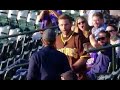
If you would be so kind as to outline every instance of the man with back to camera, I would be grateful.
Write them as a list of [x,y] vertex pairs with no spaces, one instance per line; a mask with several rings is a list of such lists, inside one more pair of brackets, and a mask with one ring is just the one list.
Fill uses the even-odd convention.
[[61,79],[60,75],[65,72],[71,69],[70,68],[70,67],[66,56],[62,53],[56,50],[54,46],[56,39],[56,32],[55,34],[54,30],[48,29],[46,30],[45,30],[42,37],[43,47],[44,48],[42,48],[37,52],[36,52],[30,57],[29,61],[29,65],[27,77],[27,80],[61,80]]

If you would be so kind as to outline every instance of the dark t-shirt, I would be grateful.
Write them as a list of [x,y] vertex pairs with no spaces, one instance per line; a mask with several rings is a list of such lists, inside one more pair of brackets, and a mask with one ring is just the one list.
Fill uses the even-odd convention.
[[27,80],[60,80],[60,75],[65,72],[71,69],[70,68],[70,67],[66,56],[62,53],[58,51],[54,48],[49,46],[45,47],[44,46],[41,50],[40,48],[40,51],[33,54],[29,60],[29,67],[28,71]]

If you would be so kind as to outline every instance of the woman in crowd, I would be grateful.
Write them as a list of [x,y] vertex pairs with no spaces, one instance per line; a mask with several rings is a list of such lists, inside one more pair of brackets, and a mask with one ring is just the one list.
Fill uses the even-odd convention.
[[[119,36],[117,27],[115,25],[109,24],[106,29],[106,32],[107,30],[110,34],[110,42],[112,45],[116,44],[120,44],[120,36]],[[120,47],[116,47],[116,57],[118,60],[118,67],[120,67]]]
[[88,43],[89,41],[89,35],[90,35],[88,22],[87,21],[85,17],[83,16],[79,16],[81,17],[77,17],[76,19],[74,32],[82,34],[81,33],[85,36],[85,37]]

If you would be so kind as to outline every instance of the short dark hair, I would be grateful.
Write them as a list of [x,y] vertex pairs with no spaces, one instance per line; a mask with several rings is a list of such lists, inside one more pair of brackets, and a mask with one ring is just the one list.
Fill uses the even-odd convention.
[[106,25],[109,26],[113,27],[115,31],[118,31],[118,29],[115,25],[111,24]]
[[55,42],[56,38],[56,34],[54,30],[52,29],[47,29],[43,32],[42,39],[46,41],[48,45],[53,45]]
[[66,72],[61,74],[61,78],[62,77],[66,80],[78,80],[77,76],[75,72],[71,70],[67,71]]
[[63,19],[68,19],[70,23],[72,23],[72,19],[69,15],[65,14],[63,14],[59,16],[58,19],[58,20]]
[[99,32],[98,35],[101,33],[105,33],[106,34],[106,38],[110,38],[110,33],[107,31],[103,30]]
[[100,19],[104,19],[103,14],[100,12],[95,12],[92,17],[96,16],[100,18]]

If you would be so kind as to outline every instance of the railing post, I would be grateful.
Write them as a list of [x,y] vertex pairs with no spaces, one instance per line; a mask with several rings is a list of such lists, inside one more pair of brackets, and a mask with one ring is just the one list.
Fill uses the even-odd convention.
[[112,47],[112,71],[115,71],[116,69],[116,56],[115,47]]

